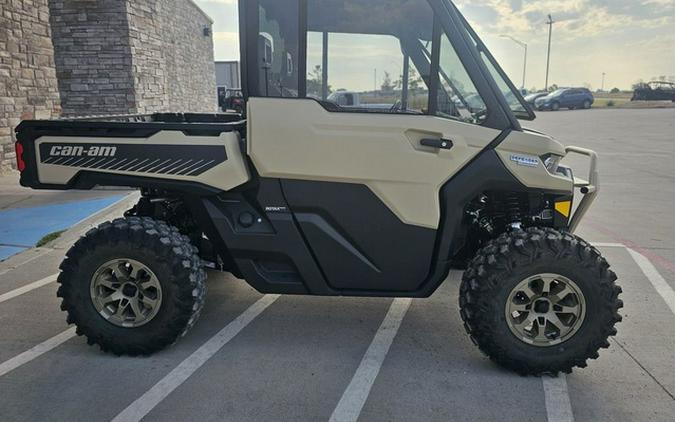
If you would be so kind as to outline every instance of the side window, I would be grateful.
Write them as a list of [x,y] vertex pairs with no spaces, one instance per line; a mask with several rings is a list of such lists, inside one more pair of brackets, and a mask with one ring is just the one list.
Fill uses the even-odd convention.
[[437,115],[442,117],[458,119],[468,123],[481,124],[487,117],[487,108],[483,99],[478,92],[455,50],[445,34],[441,38],[439,69],[439,77],[438,108]]
[[271,97],[298,97],[299,81],[296,64],[299,57],[299,9],[297,0],[259,0],[258,68],[259,90],[260,95]]
[[429,58],[424,54],[422,46],[431,42],[433,23],[433,14],[426,0],[309,0],[307,15],[307,97],[333,103],[346,111],[407,113],[423,113],[427,111],[429,92]]

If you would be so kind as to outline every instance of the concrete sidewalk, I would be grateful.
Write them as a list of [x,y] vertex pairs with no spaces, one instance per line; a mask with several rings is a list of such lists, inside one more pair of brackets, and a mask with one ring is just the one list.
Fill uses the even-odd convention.
[[38,191],[19,186],[19,173],[13,173],[8,175],[0,176],[0,260],[4,260],[11,256],[33,247],[41,239],[48,234],[65,230],[92,215],[119,201],[133,191],[130,190],[48,191]]
[[75,190],[60,191],[40,190],[35,190],[20,186],[18,172],[14,172],[9,174],[0,175],[0,211],[3,211],[15,208],[24,208],[40,206],[48,204],[54,204],[102,198],[119,195],[123,195],[130,192],[130,190],[119,190],[99,189],[83,191]]

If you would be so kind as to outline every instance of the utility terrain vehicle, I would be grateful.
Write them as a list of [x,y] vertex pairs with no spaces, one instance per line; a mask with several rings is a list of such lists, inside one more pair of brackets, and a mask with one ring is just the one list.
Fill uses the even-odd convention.
[[[533,111],[453,4],[447,0],[249,0],[240,2],[241,51],[245,115],[163,114],[55,121],[23,121],[17,129],[17,152],[22,185],[38,189],[87,189],[100,185],[140,187],[143,199],[123,217],[91,230],[68,251],[58,281],[63,310],[89,342],[115,354],[148,355],[173,343],[195,322],[205,300],[205,266],[230,272],[264,293],[340,296],[429,297],[454,269],[466,269],[460,291],[460,312],[467,331],[479,348],[499,364],[523,374],[567,372],[595,357],[614,333],[621,303],[615,275],[596,248],[572,234],[599,191],[594,152],[562,145],[546,135],[522,128],[518,119],[534,119]],[[344,107],[328,100],[337,89],[358,93],[390,108]],[[590,180],[577,179],[560,161],[569,154],[582,154],[590,161]],[[399,76],[374,87],[373,68]]]

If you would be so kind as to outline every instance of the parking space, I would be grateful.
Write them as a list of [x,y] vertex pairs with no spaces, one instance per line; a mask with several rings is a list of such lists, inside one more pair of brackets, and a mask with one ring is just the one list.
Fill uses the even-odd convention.
[[[199,324],[174,346],[147,358],[114,357],[89,346],[68,327],[55,294],[56,284],[45,278],[56,273],[69,238],[58,247],[20,255],[0,264],[0,420],[14,421],[55,420],[134,420],[331,421],[429,421],[472,420],[567,421],[633,420],[672,421],[675,410],[675,274],[669,266],[675,260],[675,223],[668,219],[675,169],[665,163],[675,152],[663,134],[675,121],[674,110],[656,116],[650,125],[660,125],[660,130],[648,130],[641,111],[605,111],[548,113],[531,126],[558,136],[566,143],[598,149],[601,155],[602,193],[579,234],[597,244],[619,276],[624,292],[623,321],[610,347],[587,367],[560,378],[519,377],[494,365],[475,348],[463,330],[457,303],[460,272],[453,272],[433,297],[423,300],[292,297],[263,296],[229,274],[209,273],[209,295]],[[646,157],[649,152],[655,159],[643,165],[629,157]],[[639,149],[631,144],[638,137],[644,141]]]

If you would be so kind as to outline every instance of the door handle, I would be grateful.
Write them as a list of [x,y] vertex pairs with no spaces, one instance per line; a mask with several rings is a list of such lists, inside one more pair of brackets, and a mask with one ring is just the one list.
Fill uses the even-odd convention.
[[421,145],[429,147],[448,150],[452,149],[454,145],[453,141],[446,139],[422,139],[420,142]]

